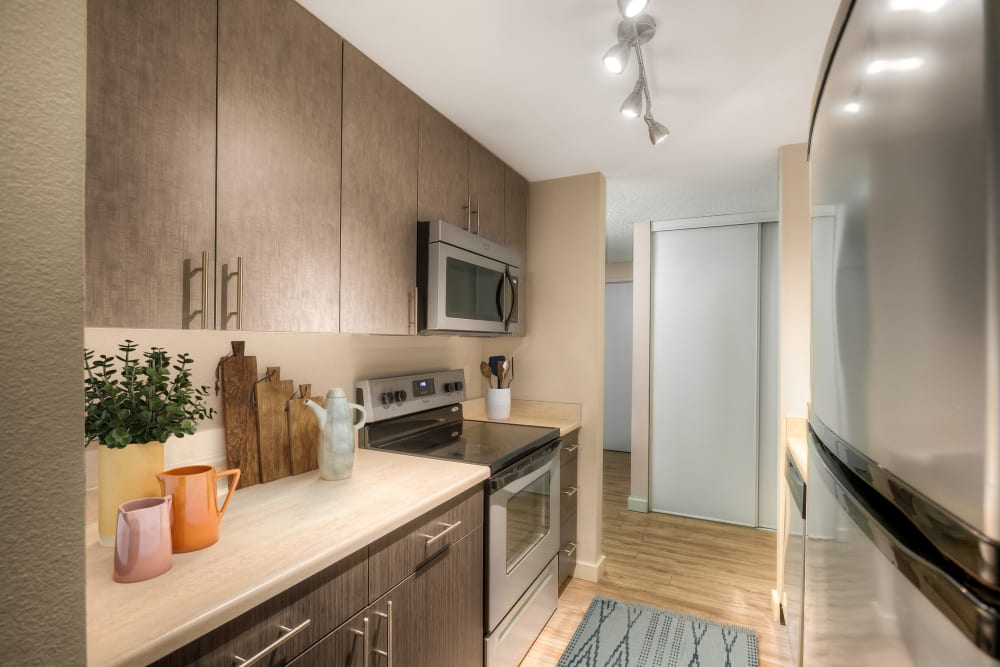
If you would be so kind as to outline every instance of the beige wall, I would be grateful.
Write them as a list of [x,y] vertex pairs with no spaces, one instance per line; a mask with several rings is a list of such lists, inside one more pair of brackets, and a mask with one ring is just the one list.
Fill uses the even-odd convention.
[[620,262],[618,263],[610,263],[606,265],[605,272],[605,279],[606,283],[632,282],[633,278],[633,266],[632,262]]
[[486,339],[483,355],[502,354],[516,358],[516,377],[511,388],[514,399],[573,402],[582,404],[582,427],[580,432],[578,524],[578,577],[597,581],[603,562],[601,543],[602,462],[604,365],[605,199],[605,180],[603,174],[595,173],[530,184],[529,195],[529,263],[527,279],[526,324],[528,336],[522,339]]
[[[220,358],[230,353],[232,340],[246,340],[246,354],[257,357],[258,369],[263,376],[266,366],[280,366],[282,378],[294,380],[295,384],[311,383],[313,393],[321,395],[334,386],[344,388],[352,398],[355,382],[360,379],[446,368],[463,368],[467,378],[478,378],[483,339],[451,337],[376,336],[343,334],[271,333],[250,332],[139,330],[88,328],[85,332],[85,345],[99,353],[111,354],[119,343],[127,338],[134,340],[144,349],[154,345],[173,353],[186,352],[194,358],[193,382],[214,387],[216,366]],[[200,463],[225,466],[225,444],[222,417],[218,414],[214,420],[203,423],[195,435],[169,441],[165,453],[165,465],[170,466]],[[85,456],[88,488],[96,486],[96,446],[90,446]],[[474,398],[482,395],[480,383],[468,382],[467,397]],[[220,403],[213,390],[209,404],[219,410]]]
[[[778,480],[778,516],[782,518],[785,498],[784,470],[786,429],[786,418],[806,418],[810,392],[810,366],[811,230],[809,180],[806,143],[781,146],[779,153],[780,267],[779,361]],[[779,519],[778,536],[777,582],[776,590],[783,590],[783,578],[782,565],[785,527]]]
[[2,249],[0,305],[0,402],[4,407],[3,439],[0,456],[3,485],[0,494],[0,600],[4,621],[0,626],[0,662],[23,665],[82,665],[86,656],[83,530],[83,473],[78,463],[83,440],[81,363],[83,277],[82,273],[85,128],[86,3],[82,1],[4,0],[0,5],[0,135],[0,245]]

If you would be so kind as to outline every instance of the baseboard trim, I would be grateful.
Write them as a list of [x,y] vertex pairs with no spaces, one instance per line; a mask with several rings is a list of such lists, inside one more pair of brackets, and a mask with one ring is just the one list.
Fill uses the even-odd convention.
[[575,567],[574,577],[596,583],[600,580],[604,573],[606,562],[606,556],[602,553],[596,563],[589,563],[578,560]]
[[627,503],[627,507],[629,510],[643,513],[649,513],[649,506],[648,499],[633,496],[629,496]]

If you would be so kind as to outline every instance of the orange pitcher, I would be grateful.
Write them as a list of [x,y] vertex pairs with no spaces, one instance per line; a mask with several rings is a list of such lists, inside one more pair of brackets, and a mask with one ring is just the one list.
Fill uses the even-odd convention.
[[[157,474],[163,495],[173,495],[173,522],[171,532],[174,553],[189,552],[207,547],[218,541],[220,521],[228,506],[240,478],[240,469],[234,469],[218,472],[210,465],[196,465],[170,469]],[[226,498],[220,509],[217,502],[217,478],[232,476]]]

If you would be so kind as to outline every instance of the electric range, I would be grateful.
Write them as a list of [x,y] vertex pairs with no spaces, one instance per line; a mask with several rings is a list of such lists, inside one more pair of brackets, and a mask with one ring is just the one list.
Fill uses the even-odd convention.
[[356,387],[356,401],[365,408],[366,424],[359,437],[360,447],[489,466],[491,475],[485,486],[484,653],[486,667],[516,667],[557,607],[558,594],[557,554],[559,542],[559,429],[553,428],[463,420],[461,402],[465,397],[465,379],[463,370],[448,370],[359,381]]

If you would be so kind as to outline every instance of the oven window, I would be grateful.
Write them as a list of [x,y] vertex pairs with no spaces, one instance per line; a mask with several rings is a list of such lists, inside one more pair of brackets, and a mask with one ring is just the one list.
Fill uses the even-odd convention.
[[497,308],[497,289],[504,276],[501,272],[447,256],[446,265],[445,309],[447,317],[452,318],[493,322],[501,322],[501,316]]
[[546,473],[509,499],[507,506],[507,524],[506,569],[509,574],[527,553],[541,540],[547,535],[550,529],[549,497],[551,480],[551,473]]

